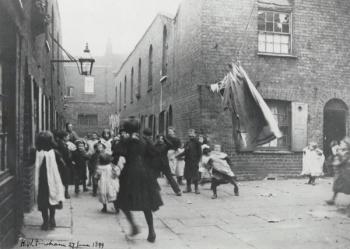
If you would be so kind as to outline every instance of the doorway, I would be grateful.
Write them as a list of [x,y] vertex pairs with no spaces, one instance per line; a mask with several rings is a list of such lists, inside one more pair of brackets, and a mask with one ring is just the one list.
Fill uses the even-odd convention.
[[323,147],[326,158],[331,155],[331,151],[330,144],[333,140],[339,141],[343,139],[346,135],[346,128],[348,112],[348,108],[346,104],[342,100],[338,99],[333,99],[326,103],[324,110],[324,131],[323,129],[324,142]]

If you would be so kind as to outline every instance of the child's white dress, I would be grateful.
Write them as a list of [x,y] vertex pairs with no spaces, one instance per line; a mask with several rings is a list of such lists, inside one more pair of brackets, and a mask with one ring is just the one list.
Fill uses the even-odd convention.
[[303,163],[302,167],[302,171],[301,175],[320,176],[324,175],[323,174],[323,167],[325,159],[323,152],[319,149],[310,150],[309,147],[305,147],[303,151],[303,156],[302,163]]
[[104,204],[115,201],[117,198],[117,194],[119,191],[119,181],[118,176],[120,175],[121,169],[117,166],[110,164],[106,165],[98,165],[97,168],[95,177],[98,179],[98,192],[97,192],[99,199],[100,202]]

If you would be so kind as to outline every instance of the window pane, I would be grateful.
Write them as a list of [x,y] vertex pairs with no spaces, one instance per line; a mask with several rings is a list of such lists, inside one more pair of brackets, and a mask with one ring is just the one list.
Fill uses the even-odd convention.
[[273,22],[273,12],[266,12],[266,22]]
[[277,12],[274,16],[274,22],[277,23],[281,22],[280,18],[280,14],[278,13]]
[[289,33],[289,24],[283,24],[282,27],[282,32],[285,33]]
[[282,32],[282,24],[280,23],[274,23],[274,32]]
[[266,31],[273,31],[273,23],[271,22],[267,22],[266,25]]
[[274,43],[273,48],[274,46],[274,51],[272,52],[276,53],[280,53],[281,49],[280,43]]
[[266,37],[265,33],[259,33],[259,34],[258,38],[259,42],[265,42],[266,41]]
[[258,30],[263,31],[265,31],[265,12],[259,11],[258,14]]
[[273,43],[267,43],[266,46],[266,52],[273,52],[274,51],[273,47]]
[[281,37],[281,43],[288,44],[289,44],[289,35],[283,35],[279,36]]
[[289,14],[284,13],[282,13],[280,14],[279,15],[280,20],[282,23],[289,24]]
[[287,44],[281,44],[281,53],[288,54],[289,52],[289,45]]
[[271,43],[273,43],[274,39],[274,35],[272,34],[267,34],[266,37],[266,42]]

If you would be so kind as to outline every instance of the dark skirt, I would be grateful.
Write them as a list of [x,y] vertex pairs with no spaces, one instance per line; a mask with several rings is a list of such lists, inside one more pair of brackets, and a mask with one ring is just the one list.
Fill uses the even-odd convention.
[[336,173],[335,174],[335,178],[333,186],[333,190],[335,193],[339,193],[350,194],[350,165],[341,165],[341,166],[335,168]]
[[45,159],[44,159],[39,172],[39,179],[38,194],[37,203],[39,211],[43,211],[48,209],[50,208],[61,209],[62,207],[62,202],[59,203],[61,204],[55,205],[51,205],[49,202],[49,188],[47,176],[47,172],[46,163]]
[[142,162],[140,158],[137,158],[130,163],[132,165],[126,165],[120,176],[120,189],[118,195],[117,202],[119,206],[122,210],[137,211],[141,211],[150,210],[154,211],[158,210],[163,203],[160,194],[160,188],[151,170],[146,167]]
[[80,164],[78,165],[74,165],[73,168],[74,180],[75,184],[81,184],[87,180],[87,165],[85,164]]
[[184,178],[187,180],[198,181],[200,179],[199,168],[199,163],[195,162],[187,162],[186,160],[185,164],[184,173]]

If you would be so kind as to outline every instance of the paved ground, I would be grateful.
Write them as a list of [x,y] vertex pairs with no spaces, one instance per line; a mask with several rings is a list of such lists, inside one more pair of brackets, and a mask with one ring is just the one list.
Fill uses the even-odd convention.
[[[298,248],[317,249],[350,249],[350,196],[340,195],[336,206],[329,207],[323,202],[331,196],[331,187],[332,179],[321,179],[316,186],[304,185],[305,180],[298,180],[285,180],[240,182],[240,197],[233,196],[233,188],[229,185],[219,186],[219,199],[212,200],[209,185],[202,186],[200,195],[190,194],[185,194],[181,197],[176,197],[165,183],[161,180],[163,200],[165,204],[155,215],[155,223],[157,235],[157,243],[151,244],[146,241],[147,233],[147,226],[141,213],[135,213],[135,217],[142,230],[141,234],[133,238],[128,238],[129,227],[123,214],[115,215],[111,206],[108,214],[100,214],[101,207],[96,198],[91,197],[91,193],[85,193],[66,202],[63,210],[57,212],[57,227],[54,231],[44,232],[40,231],[41,217],[37,210],[25,216],[25,225],[23,229],[23,238],[16,248],[22,248],[26,246],[38,248],[76,248],[78,240],[82,248],[102,248],[102,244],[94,243],[95,241],[103,243],[103,248],[114,249],[140,248],[169,249],[227,249],[231,248],[244,249],[282,249]],[[37,244],[31,238],[39,239]]]

